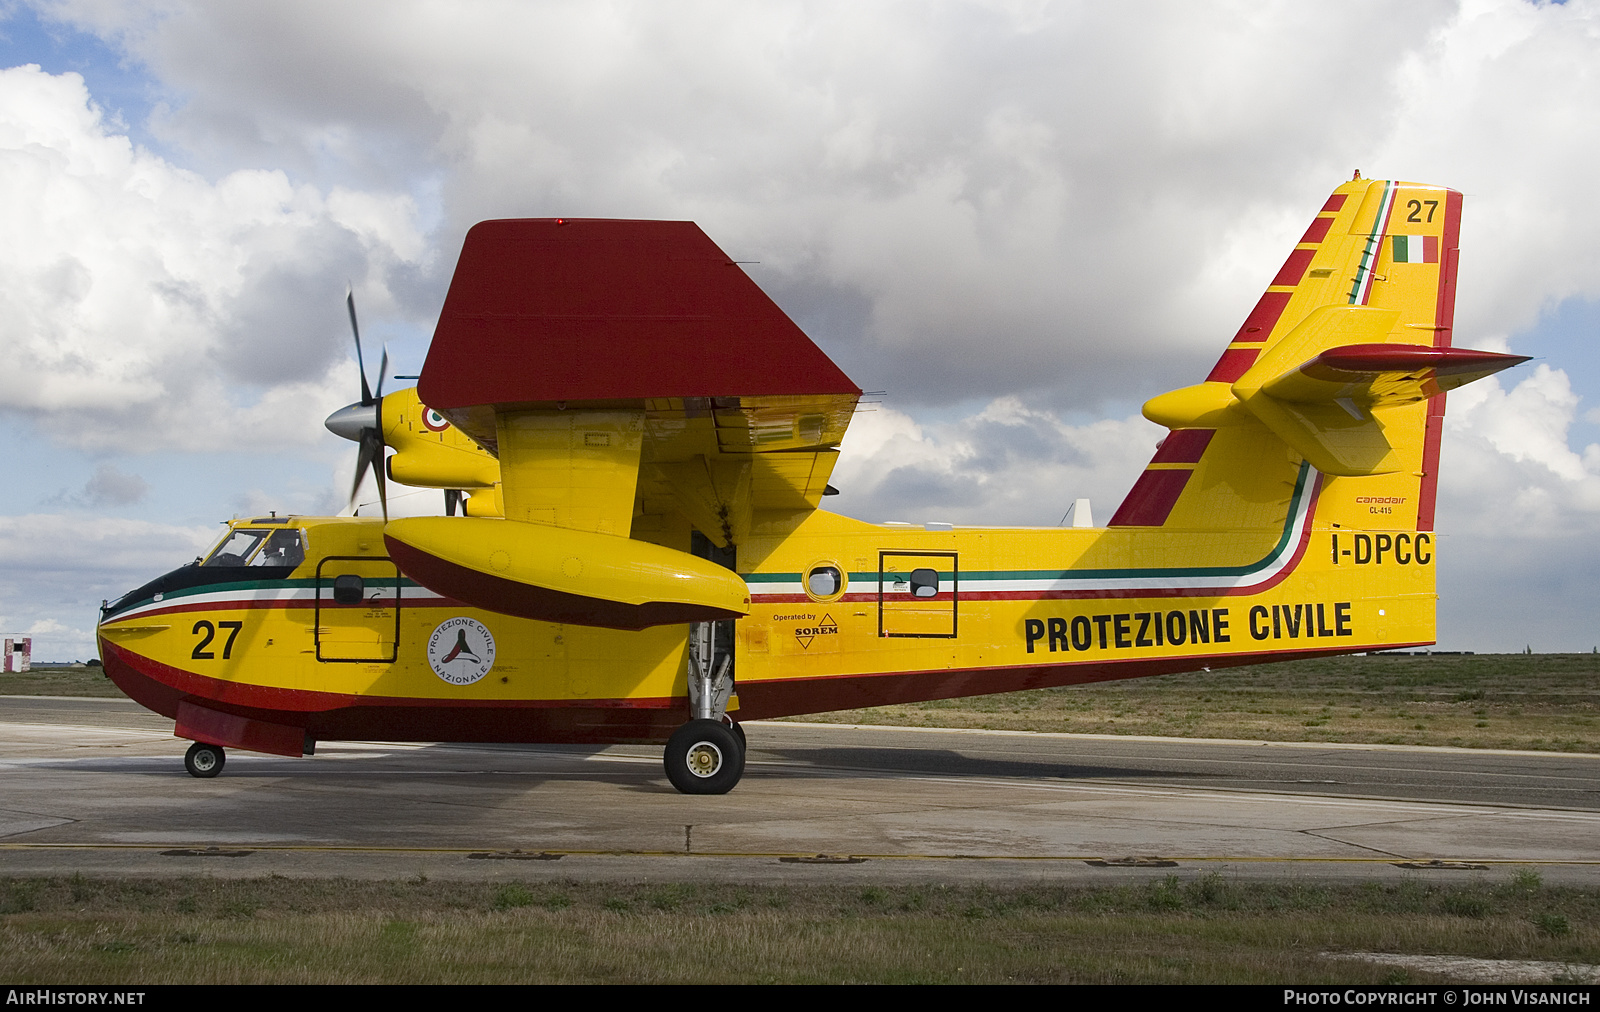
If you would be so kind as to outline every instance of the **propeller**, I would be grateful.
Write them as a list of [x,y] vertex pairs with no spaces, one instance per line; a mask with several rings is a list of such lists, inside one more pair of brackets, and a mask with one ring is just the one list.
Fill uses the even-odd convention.
[[385,521],[387,521],[386,480],[384,461],[384,442],[381,416],[384,378],[387,372],[387,348],[382,353],[376,392],[370,387],[366,376],[356,311],[352,291],[347,294],[347,307],[356,347],[361,387],[361,400],[336,411],[325,420],[326,427],[337,435],[356,441],[359,445],[357,465],[349,499],[353,505],[362,480],[370,467],[374,476]]

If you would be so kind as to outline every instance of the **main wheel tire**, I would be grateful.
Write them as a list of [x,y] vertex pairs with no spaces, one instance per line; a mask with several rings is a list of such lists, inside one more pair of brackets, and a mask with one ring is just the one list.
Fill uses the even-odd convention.
[[740,724],[736,722],[729,725],[737,740],[739,745],[741,756],[746,754],[748,748],[746,734],[744,730]]
[[212,778],[221,773],[226,761],[225,750],[220,746],[196,742],[187,750],[184,761],[186,770],[192,776],[198,778]]
[[719,721],[701,719],[691,721],[677,729],[669,739],[664,752],[665,769],[669,780],[677,790],[685,794],[708,795],[728,793],[738,782],[744,769],[744,751],[735,733]]

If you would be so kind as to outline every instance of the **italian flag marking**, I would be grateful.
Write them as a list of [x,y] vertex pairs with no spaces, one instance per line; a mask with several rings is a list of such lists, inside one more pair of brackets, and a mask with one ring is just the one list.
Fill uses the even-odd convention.
[[1440,240],[1438,236],[1394,235],[1391,237],[1392,247],[1392,259],[1394,263],[1439,263],[1439,246]]

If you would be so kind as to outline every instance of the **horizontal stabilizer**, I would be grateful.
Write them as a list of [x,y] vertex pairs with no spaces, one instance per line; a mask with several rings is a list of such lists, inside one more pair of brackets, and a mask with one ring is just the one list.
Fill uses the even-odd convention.
[[1468,349],[1394,344],[1357,344],[1329,349],[1264,385],[1262,391],[1281,401],[1339,403],[1345,401],[1365,407],[1379,407],[1415,403],[1527,361],[1528,357]]
[[1351,476],[1391,473],[1403,467],[1385,431],[1385,413],[1427,399],[1525,361],[1528,357],[1473,350],[1405,344],[1363,343],[1330,348],[1263,382],[1259,373],[1277,371],[1282,359],[1261,362],[1232,386],[1243,407],[1325,474]]
[[1356,416],[1339,404],[1282,401],[1263,393],[1258,393],[1244,402],[1245,408],[1325,475],[1356,476],[1391,473],[1401,469],[1402,465],[1385,433],[1385,427],[1377,415],[1363,412]]
[[541,621],[636,631],[658,625],[739,618],[749,612],[749,589],[738,575],[707,560],[677,550],[624,537],[502,519],[421,517],[394,520],[385,525],[385,540],[391,557],[406,576],[435,592],[478,608]]

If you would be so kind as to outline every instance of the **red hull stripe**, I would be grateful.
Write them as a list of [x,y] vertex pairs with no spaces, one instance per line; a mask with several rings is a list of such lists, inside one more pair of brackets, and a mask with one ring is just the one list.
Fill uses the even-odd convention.
[[1226,382],[1231,384],[1240,378],[1251,367],[1261,351],[1255,348],[1227,348],[1205,380],[1209,382]]
[[580,702],[528,700],[486,701],[363,696],[282,690],[214,679],[173,668],[101,640],[105,671],[122,690],[146,708],[172,718],[186,702],[238,718],[300,729],[313,740],[451,741],[471,742],[590,743],[662,742],[688,718],[685,698],[588,700]]
[[205,705],[245,716],[299,725],[317,714],[358,704],[394,708],[509,709],[520,710],[561,707],[612,709],[657,709],[681,705],[683,700],[665,697],[563,700],[455,700],[443,698],[399,697],[285,689],[214,678],[167,665],[101,639],[102,648],[115,657],[118,665],[177,691],[169,712],[156,709],[168,716],[175,716],[178,697],[194,696],[207,701]]
[[[443,702],[430,706],[401,706],[391,700],[362,698],[357,706],[309,714],[253,708],[205,699],[204,707],[252,719],[297,726],[296,721],[305,720],[307,733],[315,740],[456,741],[468,742],[661,742],[686,718],[685,700],[664,700],[671,708],[607,710],[582,706],[536,708],[507,705],[469,709]],[[1328,656],[1363,649],[1403,649],[1427,643],[1343,645],[1337,650],[1304,649],[1218,656],[1201,655],[1004,668],[985,668],[771,680],[740,684],[740,720],[751,720],[997,692],[1104,681],[1296,658]],[[107,673],[138,702],[171,716],[180,698],[169,688],[128,664],[129,653],[106,643]],[[166,711],[151,703],[164,692],[172,703]],[[133,657],[143,667],[149,659]]]
[[1179,429],[1171,432],[1163,441],[1152,460],[1152,463],[1198,463],[1215,432],[1215,429]]
[[1138,526],[1163,526],[1192,473],[1191,469],[1175,470],[1146,470],[1142,474],[1109,523],[1109,527]]

